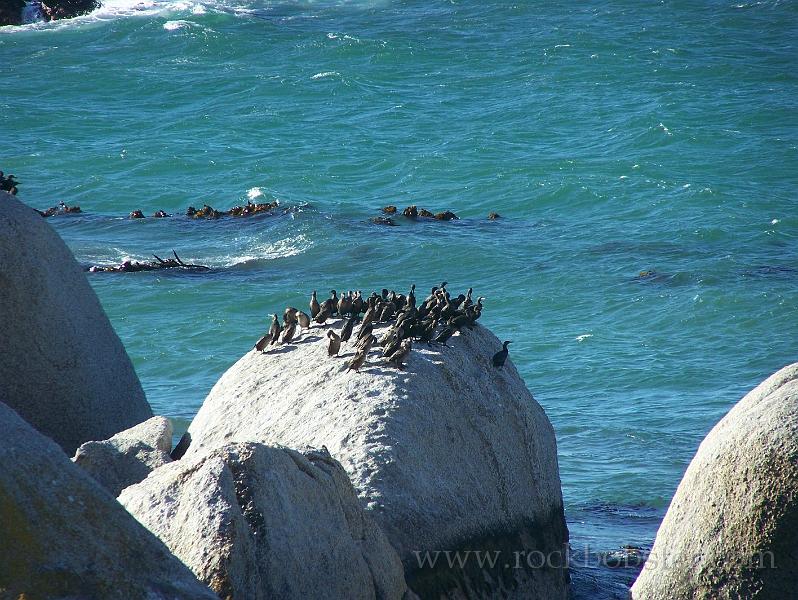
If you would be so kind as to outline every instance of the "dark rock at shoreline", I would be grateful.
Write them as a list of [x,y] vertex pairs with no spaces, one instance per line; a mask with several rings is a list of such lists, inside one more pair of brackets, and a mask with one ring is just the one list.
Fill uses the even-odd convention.
[[406,217],[410,218],[414,218],[418,217],[419,213],[418,208],[414,205],[410,205],[412,206],[409,206],[404,209],[402,214]]
[[[47,21],[71,18],[86,14],[98,8],[102,4],[96,0],[48,0],[35,3],[42,18]],[[7,25],[18,25],[23,24],[23,11],[27,4],[22,0],[0,0],[0,26]]]
[[0,0],[0,26],[9,25],[18,25],[22,24],[22,13],[25,6],[25,0]]

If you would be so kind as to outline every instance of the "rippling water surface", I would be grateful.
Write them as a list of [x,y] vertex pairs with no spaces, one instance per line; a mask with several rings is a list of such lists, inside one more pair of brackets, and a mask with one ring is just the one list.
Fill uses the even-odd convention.
[[[798,259],[798,5],[794,2],[523,2],[318,1],[128,2],[114,0],[92,15],[55,24],[0,29],[2,70],[0,168],[22,180],[20,199],[40,209],[63,201],[81,206],[85,214],[49,220],[84,264],[108,264],[177,250],[183,259],[215,267],[210,274],[149,273],[88,275],[133,361],[154,409],[185,427],[216,380],[261,335],[268,313],[306,304],[309,290],[429,287],[446,278],[454,292],[471,286],[487,298],[484,322],[503,338],[514,340],[510,355],[557,428],[563,486],[573,546],[595,552],[651,541],[683,471],[706,432],[743,393],[779,367],[796,360]],[[288,211],[246,220],[195,222],[186,218],[127,220],[130,210],[183,212],[189,204],[227,209],[248,199],[279,200]],[[455,211],[462,220],[381,227],[367,222],[386,203]],[[586,569],[577,574],[583,597],[620,596],[635,572]],[[485,218],[491,210],[504,216],[493,223]]]

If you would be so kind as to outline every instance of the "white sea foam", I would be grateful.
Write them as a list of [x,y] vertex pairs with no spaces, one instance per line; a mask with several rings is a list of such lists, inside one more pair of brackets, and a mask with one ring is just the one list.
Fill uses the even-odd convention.
[[341,74],[335,71],[328,71],[326,72],[321,72],[316,74],[311,77],[312,80],[316,80],[340,75]]
[[307,251],[313,245],[309,239],[303,235],[298,236],[281,240],[271,243],[256,243],[245,249],[244,254],[236,256],[227,256],[222,259],[226,266],[232,266],[260,260],[271,260],[299,255]]
[[576,337],[575,339],[577,342],[581,342],[588,338],[593,337],[593,334],[588,333],[586,334],[582,334]]
[[778,219],[774,218],[773,220],[772,218],[771,224],[774,225],[778,224],[781,221]]
[[[103,0],[100,7],[88,14],[69,19],[63,19],[51,22],[39,21],[19,26],[5,27],[3,33],[12,33],[18,30],[44,29],[53,30],[78,27],[88,24],[128,17],[148,17],[162,15],[171,15],[177,13],[189,13],[197,15],[205,14],[208,8],[205,4],[183,0]],[[185,27],[185,25],[173,25],[181,22],[176,20],[167,22],[163,27],[167,30],[173,30]]]
[[163,24],[163,28],[168,31],[173,31],[188,28],[195,24],[188,21],[182,20],[172,20],[167,22]]
[[261,188],[257,187],[251,187],[247,192],[247,196],[249,200],[254,200],[259,197],[263,195]]

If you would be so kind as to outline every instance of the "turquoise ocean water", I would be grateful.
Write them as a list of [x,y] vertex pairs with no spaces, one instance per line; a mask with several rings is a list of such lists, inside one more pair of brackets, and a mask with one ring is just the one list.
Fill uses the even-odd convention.
[[[470,286],[487,298],[483,322],[512,344],[510,355],[556,428],[566,508],[574,550],[591,553],[650,543],[682,474],[703,436],[741,395],[779,367],[798,359],[798,50],[798,2],[510,2],[486,1],[221,2],[112,0],[96,13],[69,22],[0,29],[0,169],[21,179],[20,199],[40,209],[61,201],[82,206],[84,215],[49,219],[83,264],[108,264],[178,251],[182,258],[215,267],[211,274],[88,274],[91,283],[131,356],[154,410],[185,428],[214,382],[262,333],[269,313],[307,304],[309,290],[429,287],[446,278],[455,293]],[[280,201],[291,212],[260,218],[196,222],[186,218],[127,220],[130,210],[183,212],[188,205],[228,208],[249,198]],[[586,567],[576,576],[580,597],[620,597],[635,572]],[[462,220],[378,226],[367,222],[386,204],[454,210]],[[490,210],[505,218],[490,223]]]

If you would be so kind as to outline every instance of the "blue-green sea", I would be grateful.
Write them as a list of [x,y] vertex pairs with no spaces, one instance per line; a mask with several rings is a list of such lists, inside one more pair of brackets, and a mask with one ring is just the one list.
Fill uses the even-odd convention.
[[[185,429],[213,384],[263,333],[269,313],[307,304],[310,291],[393,288],[404,293],[413,282],[425,293],[444,278],[455,294],[471,286],[486,299],[482,322],[511,344],[511,358],[554,424],[572,546],[590,556],[628,544],[649,546],[679,480],[703,436],[747,390],[798,356],[798,1],[512,2],[494,0],[196,1],[109,0],[101,10],[75,20],[0,29],[0,169],[22,180],[18,197],[35,208],[80,204],[83,214],[49,219],[82,264],[113,264],[177,251],[184,260],[213,266],[211,273],[89,273],[89,279],[131,357],[153,408]],[[575,573],[578,598],[622,597],[636,570],[586,567]],[[272,216],[197,222],[182,215],[189,205],[227,209],[248,200],[281,202]],[[455,211],[461,220],[412,222],[399,216],[395,228],[368,222],[387,204]],[[174,213],[170,219],[127,219],[133,209]]]

